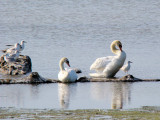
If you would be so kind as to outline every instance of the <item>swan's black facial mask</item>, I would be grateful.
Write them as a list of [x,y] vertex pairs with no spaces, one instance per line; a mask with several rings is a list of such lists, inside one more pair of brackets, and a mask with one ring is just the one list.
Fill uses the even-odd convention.
[[119,45],[119,49],[121,50],[122,53],[122,45]]
[[67,59],[66,64],[70,67],[69,61]]

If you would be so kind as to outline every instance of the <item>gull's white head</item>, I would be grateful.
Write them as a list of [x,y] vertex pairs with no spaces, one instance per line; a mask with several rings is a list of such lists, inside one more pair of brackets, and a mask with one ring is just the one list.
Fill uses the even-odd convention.
[[15,46],[16,47],[20,46],[20,44],[18,43],[16,43]]
[[15,44],[15,49],[18,50],[20,49],[20,44],[18,43]]
[[25,42],[27,41],[22,40],[21,43],[21,45],[28,42]]
[[134,62],[128,61],[128,63],[132,63]]

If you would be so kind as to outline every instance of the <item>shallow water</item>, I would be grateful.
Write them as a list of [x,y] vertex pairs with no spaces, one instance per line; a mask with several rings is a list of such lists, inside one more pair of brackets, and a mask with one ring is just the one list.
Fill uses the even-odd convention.
[[[159,51],[160,41],[160,15],[159,17],[160,4],[160,0],[134,0],[130,1],[122,0],[109,1],[101,0],[88,0],[84,1],[66,0],[16,0],[14,1],[10,0],[0,1],[0,39],[1,49],[5,49],[7,44],[13,44],[22,40],[28,41],[22,54],[31,56],[33,67],[33,71],[39,72],[40,75],[47,78],[57,79],[59,68],[58,64],[61,57],[68,57],[72,68],[79,68],[84,72],[79,76],[87,76],[92,71],[88,70],[90,66],[96,58],[111,55],[113,55],[110,50],[110,45],[113,40],[117,39],[121,41],[123,45],[123,49],[127,55],[126,61],[132,61],[131,70],[128,72],[136,77],[143,78],[159,78],[159,67],[160,69],[159,59],[160,49]],[[59,108],[58,93],[59,88],[57,84],[45,84],[36,86],[28,85],[1,85],[0,87],[1,91],[7,92],[8,97],[2,97],[3,101],[11,100],[12,96],[16,96],[11,103],[9,102],[0,106],[14,106],[18,105],[21,107],[29,107],[36,106],[42,108],[55,106],[55,108]],[[105,94],[110,96],[97,98],[103,103],[100,106],[98,101],[95,107],[102,108],[111,108],[112,104],[107,102],[107,97],[111,102],[112,96],[112,90],[115,83],[87,83],[83,84],[79,83],[67,87],[73,96],[76,94],[78,98],[77,101],[69,102],[72,103],[69,108],[87,108],[91,103],[93,106],[96,99],[90,102],[91,94],[95,94],[89,89],[93,85],[95,90],[98,89],[98,86],[103,86],[104,91],[100,94],[97,90],[97,95]],[[139,91],[143,91],[143,95],[148,98],[142,102],[136,101],[139,93],[134,92],[129,96],[135,101],[134,106],[141,106],[143,102],[151,99],[154,94],[156,97],[155,86],[159,85],[159,83],[152,82],[154,83],[135,83],[131,85],[131,88],[138,86]],[[120,77],[124,75],[124,73],[120,71],[115,77]],[[146,103],[150,105],[157,103],[151,100],[152,102]],[[0,78],[11,77],[0,75]],[[21,93],[23,97],[18,96]],[[110,92],[106,92],[109,88]],[[132,89],[130,90],[135,91],[136,89]],[[149,97],[148,92],[151,92]],[[48,103],[48,100],[53,101]],[[73,106],[78,104],[78,107]],[[146,88],[145,85],[150,86]],[[45,96],[49,97],[50,99],[46,98]],[[72,86],[74,90],[72,92]],[[27,92],[26,94],[22,94],[23,93]],[[83,105],[80,104],[82,101]]]
[[1,85],[0,88],[0,107],[4,107],[27,108],[33,108],[33,109],[37,108],[42,109],[46,108],[53,109],[122,109],[139,108],[143,106],[160,106],[159,102],[160,98],[159,88],[160,84],[160,82],[143,82],[138,83],[108,82],[102,83],[104,82],[98,82],[94,83],[82,83],[64,84],[58,83],[60,84],[51,84],[29,85]]

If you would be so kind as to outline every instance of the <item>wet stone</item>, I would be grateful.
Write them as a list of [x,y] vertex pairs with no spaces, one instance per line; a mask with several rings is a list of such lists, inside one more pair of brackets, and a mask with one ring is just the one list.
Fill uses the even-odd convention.
[[9,75],[21,75],[26,74],[32,71],[32,65],[31,58],[28,56],[20,55],[18,59],[17,58],[16,62],[11,63],[7,63],[4,59],[4,55],[2,55],[0,59],[0,71],[2,74]]

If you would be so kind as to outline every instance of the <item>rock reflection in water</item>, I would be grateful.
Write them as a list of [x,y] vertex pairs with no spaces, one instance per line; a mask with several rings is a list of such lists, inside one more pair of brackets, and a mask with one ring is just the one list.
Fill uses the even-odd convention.
[[58,93],[59,97],[60,107],[63,109],[67,109],[69,106],[70,100],[71,98],[69,97],[75,96],[76,90],[76,83],[72,83],[68,84],[64,83],[58,83]]
[[23,107],[27,104],[26,103],[30,101],[30,98],[32,98],[32,100],[35,99],[37,99],[38,95],[38,92],[39,90],[37,85],[28,85],[30,86],[22,85],[3,85],[5,86],[1,86],[0,90],[4,92],[1,92],[0,95],[1,96],[3,97],[0,97],[0,102],[1,100],[0,105],[2,107]]

